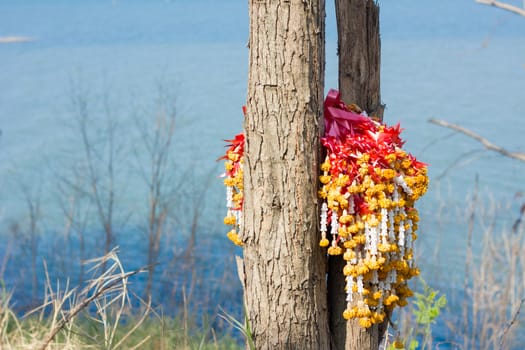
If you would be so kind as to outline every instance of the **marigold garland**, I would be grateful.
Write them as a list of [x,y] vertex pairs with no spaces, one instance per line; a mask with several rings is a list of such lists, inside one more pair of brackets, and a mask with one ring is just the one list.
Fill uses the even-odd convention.
[[343,314],[344,319],[357,319],[362,327],[367,328],[384,320],[387,311],[407,304],[406,298],[413,295],[406,281],[420,273],[413,261],[413,243],[416,239],[419,217],[413,203],[427,191],[428,181],[426,165],[401,149],[403,142],[400,137],[401,130],[399,126],[390,127],[367,117],[365,112],[358,114],[339,100],[339,94],[332,90],[325,103],[326,136],[320,140],[328,152],[321,168],[319,197],[323,199],[320,218],[321,234],[320,247],[328,247],[328,255],[342,255],[346,263],[343,272],[346,277],[347,307]]
[[[413,260],[413,243],[416,239],[419,217],[413,203],[427,191],[428,181],[426,165],[402,149],[403,142],[400,137],[401,129],[399,125],[391,127],[376,121],[355,105],[346,105],[340,100],[338,91],[330,90],[325,102],[325,136],[321,140],[327,154],[321,166],[319,197],[323,199],[320,216],[321,247],[328,247],[327,254],[332,255],[343,255],[346,264],[342,272],[346,277],[347,307],[343,314],[344,319],[357,319],[363,329],[384,321],[387,311],[407,304],[406,298],[414,295],[406,283],[410,278],[420,273]],[[222,157],[225,161],[224,183],[226,187],[227,211],[224,223],[233,227],[226,236],[236,244],[243,246],[238,234],[242,226],[244,134],[239,134],[229,141],[227,153]]]
[[226,188],[226,200],[227,214],[224,220],[224,224],[232,226],[231,230],[227,234],[228,238],[237,245],[242,246],[242,242],[238,234],[242,225],[243,190],[243,167],[244,145],[244,136],[242,133],[235,136],[234,140],[227,140],[229,148],[224,156],[219,159],[225,160],[225,172],[223,175]]

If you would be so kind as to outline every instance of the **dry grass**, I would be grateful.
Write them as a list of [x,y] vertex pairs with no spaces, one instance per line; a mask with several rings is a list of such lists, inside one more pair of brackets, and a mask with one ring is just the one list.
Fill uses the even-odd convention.
[[[52,349],[86,349],[94,347],[88,345],[89,337],[77,324],[78,320],[85,317],[103,326],[104,349],[118,349],[129,335],[124,335],[118,342],[115,337],[119,323],[129,305],[129,298],[127,286],[128,278],[144,270],[140,270],[129,272],[125,272],[114,249],[105,256],[88,261],[94,277],[81,288],[77,287],[72,288],[67,284],[63,287],[58,282],[54,288],[47,274],[47,280],[45,296],[42,305],[20,318],[10,309],[11,294],[3,292],[0,308],[0,344],[2,349],[37,349],[41,350]],[[140,325],[149,311],[147,304],[142,315],[135,326]],[[83,313],[93,307],[96,311],[92,313]],[[106,270],[101,270],[101,266],[107,266]]]
[[[57,282],[54,288],[48,276],[45,296],[42,305],[22,317],[17,316],[11,307],[12,295],[3,290],[0,296],[0,350],[19,349],[38,350],[61,349],[67,350],[88,349],[124,349],[128,350],[139,349],[239,349],[237,341],[229,336],[217,336],[211,327],[201,332],[190,331],[197,328],[187,317],[181,320],[165,318],[154,311],[149,304],[130,294],[128,287],[128,278],[146,270],[125,271],[114,249],[105,256],[87,262],[93,277],[81,287],[71,287],[67,284],[62,286]],[[135,307],[131,308],[133,299]],[[140,307],[135,306],[138,300]]]
[[[465,218],[463,235],[467,238],[465,245],[461,247],[453,246],[459,252],[465,252],[464,274],[460,283],[443,270],[445,281],[449,288],[447,298],[450,302],[447,312],[440,316],[440,323],[450,330],[446,340],[441,339],[432,345],[422,344],[424,349],[438,349],[442,348],[466,350],[513,349],[523,349],[525,344],[525,223],[520,216],[514,223],[503,220],[500,214],[511,208],[486,197],[481,198],[476,189],[464,209],[460,213],[460,217]],[[398,314],[398,333],[405,339],[413,334],[415,325],[413,308],[412,305]],[[439,284],[438,280],[431,280],[431,285]],[[525,204],[519,215],[525,215]],[[441,269],[448,268],[445,262]]]
[[[480,253],[467,255],[467,263],[470,273],[466,287],[462,305],[463,318],[461,324],[457,322],[450,324],[451,328],[456,330],[461,329],[462,337],[459,341],[462,349],[513,349],[522,348],[525,340],[523,336],[523,318],[520,312],[525,299],[525,227],[521,222],[514,226],[514,230],[502,229],[496,229],[497,216],[492,208],[479,202],[474,204],[474,211],[480,212],[483,216],[478,218],[476,214],[471,215],[470,219],[473,223],[469,226],[472,231],[476,226],[481,228],[484,233],[477,238],[482,240]],[[472,221],[478,221],[477,225]]]

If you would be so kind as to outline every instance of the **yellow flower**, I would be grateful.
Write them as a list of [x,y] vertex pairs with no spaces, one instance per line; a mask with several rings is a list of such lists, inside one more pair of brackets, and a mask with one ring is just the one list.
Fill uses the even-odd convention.
[[401,166],[404,169],[409,169],[411,167],[411,163],[410,159],[406,158],[402,161]]
[[370,159],[370,155],[365,153],[364,155],[363,153],[360,159],[361,162],[365,162],[365,163],[369,161]]
[[229,187],[231,187],[235,185],[235,180],[233,178],[229,177],[228,177],[224,179],[224,184]]
[[359,230],[359,228],[357,224],[353,224],[349,226],[348,225],[347,230],[348,232],[354,234],[358,232]]
[[339,194],[336,198],[337,202],[338,202],[340,207],[343,209],[348,208],[348,200],[345,199],[344,196],[340,195]]
[[233,167],[233,162],[231,161],[227,161],[224,163],[225,169],[226,171],[230,171],[232,170],[234,166]]
[[407,215],[409,219],[410,219],[414,222],[418,222],[419,220],[419,214],[417,210],[418,209],[413,208],[412,209],[408,211]]
[[353,276],[357,275],[356,271],[356,267],[352,265],[348,264],[346,264],[343,269],[343,274],[346,276]]
[[357,266],[357,274],[360,275],[364,275],[370,271],[370,270],[365,264],[361,264]]
[[366,298],[368,299],[364,299],[364,302],[368,305],[372,307],[374,307],[378,306],[379,302],[378,300],[372,299]]
[[399,300],[399,297],[397,295],[393,294],[391,294],[385,299],[383,303],[387,306],[391,305],[395,303]]
[[372,320],[368,317],[363,317],[359,318],[359,325],[364,328],[370,328],[372,325]]
[[385,155],[385,160],[389,162],[394,162],[397,158],[396,154],[395,153],[391,153],[386,156]]
[[330,170],[330,163],[328,157],[321,165],[321,170],[327,172]]
[[329,240],[325,238],[324,238],[320,241],[319,245],[324,248],[325,246],[326,248],[329,244]]
[[226,216],[224,219],[224,224],[227,225],[235,225],[236,223],[236,218],[233,216]]
[[413,259],[413,251],[414,250],[410,249],[406,251],[405,255],[405,259],[408,261]]
[[353,239],[349,239],[351,240],[348,240],[343,243],[344,247],[348,249],[352,249],[356,247],[357,245],[357,244]]
[[380,207],[381,208],[390,209],[392,205],[392,203],[391,199],[386,198],[378,200],[378,203]]
[[354,310],[346,309],[345,309],[343,313],[343,316],[345,320],[349,320],[353,318],[355,318],[355,314]]
[[[396,175],[396,172],[392,169],[383,169],[382,172],[382,177],[388,180],[389,180],[393,179]],[[395,159],[395,154],[394,157]]]
[[344,252],[343,259],[346,261],[348,261],[353,259],[356,258],[356,253],[351,249],[346,249],[345,254]]
[[338,246],[332,246],[328,249],[327,253],[330,255],[341,255],[342,253],[342,248]]
[[243,198],[243,193],[241,192],[234,194],[232,199],[234,200],[232,201],[238,202],[242,200]]
[[368,269],[372,270],[376,270],[380,268],[380,266],[375,258],[373,259],[365,259],[364,264],[366,265]]
[[319,177],[321,183],[324,184],[328,184],[330,182],[331,178],[329,175],[323,175]]
[[357,185],[352,185],[347,188],[348,193],[352,194],[356,194],[360,192],[361,192],[361,187]]
[[400,299],[397,303],[397,305],[401,306],[399,307],[404,307],[408,305],[408,302],[404,299]]
[[335,182],[336,185],[341,187],[345,186],[350,182],[349,177],[348,175],[339,175],[339,177]]
[[353,237],[353,240],[358,244],[365,244],[366,240],[366,237],[363,233],[362,235],[357,235]]
[[405,347],[404,348],[404,344],[403,342],[399,340],[395,340],[393,344],[392,344],[395,349],[404,349]]
[[338,228],[338,233],[340,237],[347,238],[348,234],[346,227],[347,226],[342,226]]
[[371,314],[371,312],[368,306],[362,301],[361,300],[358,304],[356,312],[356,316],[359,317],[369,317]]
[[417,268],[410,269],[409,273],[411,277],[415,276],[419,276],[420,275],[420,271],[419,268],[415,267]]
[[240,155],[231,151],[228,151],[227,154],[228,159],[234,162],[238,161],[240,156]]
[[234,230],[232,230],[227,233],[227,237],[235,244],[239,246],[243,246],[242,240],[239,237],[236,231]]
[[379,222],[377,218],[374,216],[370,216],[367,221],[370,227],[374,227],[378,226]]
[[353,222],[354,218],[353,216],[349,215],[343,215],[339,218],[339,222],[342,224],[347,224]]
[[372,315],[372,320],[375,324],[383,322],[386,316],[387,315],[383,312],[377,313],[379,312],[374,312]]
[[391,250],[391,245],[387,243],[379,243],[377,246],[378,251],[383,253],[390,252]]
[[402,285],[397,289],[396,290],[396,294],[404,298],[412,297],[414,294],[412,290],[406,285]]
[[409,272],[409,266],[407,262],[403,260],[399,260],[394,262],[393,263],[393,264],[396,270],[398,270],[398,272],[405,274]]

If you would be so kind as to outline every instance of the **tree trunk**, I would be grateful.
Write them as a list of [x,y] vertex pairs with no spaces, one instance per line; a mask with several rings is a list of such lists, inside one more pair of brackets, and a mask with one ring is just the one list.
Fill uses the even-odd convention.
[[244,172],[244,217],[241,238],[244,243],[244,279],[246,307],[256,349],[329,349],[325,272],[325,256],[318,244],[318,176],[320,124],[323,106],[324,64],[324,0],[250,0],[250,51],[247,114],[245,125],[246,138]]
[[382,119],[384,107],[381,103],[380,92],[380,39],[379,6],[374,0],[336,0],[336,10],[338,34],[339,62],[339,88],[342,99],[348,103],[356,103],[371,115],[375,115]]
[[[380,47],[379,24],[379,7],[374,0],[336,0],[336,11],[338,34],[339,68],[339,88],[342,100],[348,103],[355,103],[370,114],[382,119],[384,107],[381,103],[380,94]],[[355,320],[347,322],[343,319],[342,314],[346,307],[345,276],[341,273],[345,264],[342,256],[330,256],[328,279],[330,328],[333,341],[333,350],[359,350],[378,349],[380,341],[385,331],[385,325],[375,325],[366,330],[361,328]]]

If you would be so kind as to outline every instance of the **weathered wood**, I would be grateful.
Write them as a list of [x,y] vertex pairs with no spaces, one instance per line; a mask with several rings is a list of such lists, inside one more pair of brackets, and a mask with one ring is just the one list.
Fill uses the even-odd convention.
[[348,103],[354,102],[371,114],[376,114],[382,118],[383,108],[380,97],[380,44],[379,21],[379,7],[375,0],[336,0],[336,11],[338,34],[339,68],[339,88],[342,99]]
[[246,139],[244,171],[244,228],[240,238],[244,241],[244,278],[246,306],[256,349],[329,349],[324,255],[318,245],[318,201],[317,196],[318,180],[320,123],[322,111],[324,84],[324,0],[250,0],[249,78],[245,132]]
[[[355,103],[372,115],[382,119],[384,107],[381,103],[380,92],[380,46],[379,23],[379,6],[374,0],[336,0],[336,13],[338,33],[339,73],[339,88],[342,100],[348,103]],[[333,256],[329,258],[328,288],[329,294],[328,298],[330,326],[333,350],[361,350],[378,349],[381,336],[384,332],[384,324],[381,328],[376,325],[366,330],[362,329],[355,321],[346,322],[341,315],[346,307],[345,281],[342,271],[345,263],[341,256]]]

